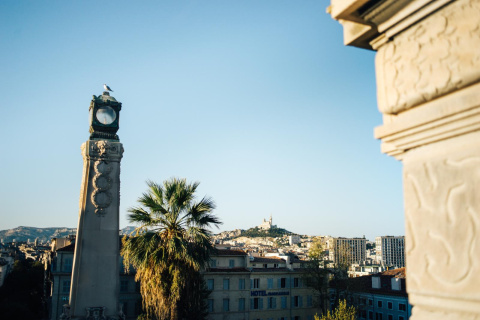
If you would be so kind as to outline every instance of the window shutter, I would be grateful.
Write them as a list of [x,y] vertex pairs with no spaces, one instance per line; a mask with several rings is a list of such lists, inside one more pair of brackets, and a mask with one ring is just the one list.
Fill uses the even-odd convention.
[[277,283],[277,288],[281,288],[281,278],[276,279],[278,280]]
[[250,287],[252,290],[253,286],[253,279],[250,279]]
[[250,300],[250,310],[253,310],[254,306],[254,300],[252,297]]
[[276,302],[277,298],[275,297],[273,297],[273,309],[276,309]]
[[303,307],[303,296],[300,296],[299,299],[299,307]]
[[263,301],[264,299],[263,298],[259,298],[259,309],[263,309]]

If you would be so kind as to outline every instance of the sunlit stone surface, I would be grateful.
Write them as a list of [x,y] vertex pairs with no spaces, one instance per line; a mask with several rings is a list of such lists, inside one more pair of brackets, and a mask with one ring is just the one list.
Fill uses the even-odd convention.
[[480,195],[480,105],[480,0],[418,0],[414,1],[398,0],[379,1],[365,0],[332,0],[328,12],[343,25],[345,44],[377,51],[376,62],[378,107],[384,116],[384,124],[375,129],[375,137],[382,140],[382,151],[403,161],[407,257],[407,286],[410,302],[414,305],[412,319],[480,319]]

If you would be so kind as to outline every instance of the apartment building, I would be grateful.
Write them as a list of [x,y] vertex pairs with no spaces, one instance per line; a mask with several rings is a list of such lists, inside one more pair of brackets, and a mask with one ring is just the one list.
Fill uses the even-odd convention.
[[320,313],[319,309],[314,308],[314,291],[303,284],[302,277],[302,262],[292,256],[278,257],[258,257],[248,256],[245,252],[238,250],[219,250],[213,258],[209,268],[203,274],[208,287],[212,291],[208,300],[209,314],[208,319],[217,320],[221,319],[238,320],[249,320],[253,319],[266,320],[313,320],[316,313]]
[[380,236],[375,238],[376,250],[376,254],[380,263],[386,266],[392,266],[396,268],[400,268],[405,267],[405,236]]
[[329,252],[329,259],[335,263],[345,263],[349,265],[356,263],[359,264],[366,260],[366,243],[367,241],[365,237],[361,238],[355,238],[331,237],[326,241],[327,245],[327,249]]

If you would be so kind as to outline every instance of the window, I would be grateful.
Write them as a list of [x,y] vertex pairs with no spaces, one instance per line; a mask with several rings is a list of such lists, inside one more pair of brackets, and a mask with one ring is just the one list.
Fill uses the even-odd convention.
[[301,320],[301,317],[300,316],[296,316],[295,315],[294,320]]
[[267,268],[269,266],[267,264],[263,264],[263,268]]
[[389,310],[393,309],[393,303],[391,302],[387,302],[387,305],[388,309],[391,309]]
[[287,307],[287,297],[281,297],[281,307],[282,309],[286,309]]
[[292,299],[292,303],[293,307],[302,307],[303,305],[303,297],[301,296],[293,296]]
[[307,307],[312,307],[313,301],[313,299],[311,295],[310,295],[308,296],[307,297]]
[[229,267],[231,268],[235,267],[235,261],[232,259],[230,259],[229,262]]
[[135,282],[135,291],[136,293],[140,293],[140,282]]
[[373,320],[373,311],[369,311],[368,314],[368,318],[369,320]]
[[267,288],[269,289],[273,289],[273,278],[268,278],[267,281]]
[[229,311],[229,299],[223,299],[223,309],[224,313],[225,311]]
[[388,320],[393,320],[393,315],[388,315]]
[[252,299],[251,300],[251,305],[250,309],[256,309],[254,310],[263,309],[263,298],[254,298]]
[[259,288],[260,286],[260,280],[259,278],[255,278],[254,280],[253,278],[253,288]]
[[276,309],[276,297],[268,297],[267,300],[267,308],[270,309]]
[[383,320],[383,314],[381,313],[376,313],[376,320]]
[[362,319],[366,319],[366,310],[359,310],[359,317]]
[[293,281],[294,279],[293,283],[293,287],[295,288],[298,288],[299,286],[299,278],[294,278]]
[[128,292],[128,280],[121,280],[120,283],[120,292]]
[[238,306],[238,310],[240,311],[244,311],[245,309],[245,298],[240,298],[239,301]]
[[399,320],[404,320],[404,317],[403,316],[399,316],[398,319]]
[[229,279],[223,279],[223,289],[225,290],[229,290]]
[[64,280],[62,284],[62,292],[65,293],[69,293],[70,291],[70,287],[71,281],[69,280]]
[[217,261],[214,259],[212,259],[210,263],[210,267],[213,268],[215,268],[217,265]]
[[207,279],[207,286],[208,290],[213,290],[214,288],[214,279]]
[[214,310],[214,300],[212,299],[208,299],[208,310],[209,312],[213,312]]
[[380,308],[382,308],[382,301],[378,300],[380,301],[377,301],[377,306]]
[[245,289],[245,279],[239,279],[239,284],[238,288],[241,290]]
[[368,299],[368,304],[369,306],[373,306],[373,300],[372,299]]
[[72,258],[66,258],[64,262],[64,271],[67,272],[71,272],[72,270]]
[[400,303],[399,304],[399,310],[402,311],[406,311],[406,304]]
[[286,284],[287,280],[286,282],[287,279],[285,278],[281,278],[279,279],[280,285],[279,287],[282,288],[286,288]]

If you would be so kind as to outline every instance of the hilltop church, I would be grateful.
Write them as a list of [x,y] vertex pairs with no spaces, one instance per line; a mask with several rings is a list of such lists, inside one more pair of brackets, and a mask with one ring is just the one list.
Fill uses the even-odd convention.
[[269,230],[273,228],[276,228],[276,225],[273,225],[272,222],[272,215],[270,215],[270,219],[268,221],[265,219],[264,218],[262,224],[259,225],[258,228],[264,230]]

